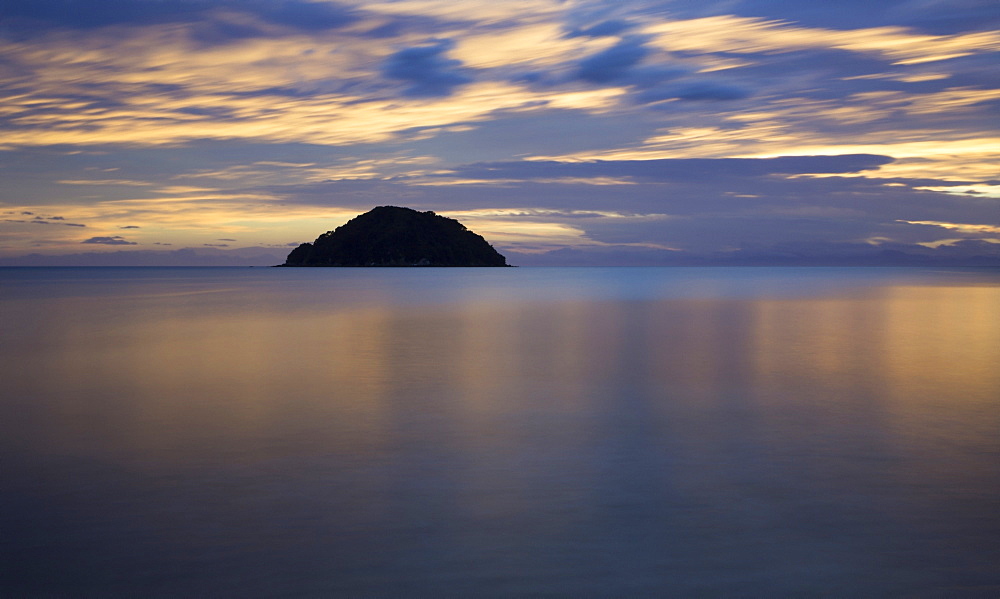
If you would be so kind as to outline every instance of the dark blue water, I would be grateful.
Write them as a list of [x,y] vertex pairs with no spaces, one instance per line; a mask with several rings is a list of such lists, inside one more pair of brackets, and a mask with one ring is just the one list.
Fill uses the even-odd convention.
[[1000,273],[995,270],[688,268],[520,269],[0,269],[0,597],[998,597],[1000,588]]

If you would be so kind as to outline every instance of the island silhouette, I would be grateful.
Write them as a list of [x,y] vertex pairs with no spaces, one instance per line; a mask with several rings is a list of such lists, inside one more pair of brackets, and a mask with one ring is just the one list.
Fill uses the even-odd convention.
[[457,220],[438,215],[431,211],[422,212],[405,207],[379,206],[352,219],[340,227],[322,234],[313,243],[303,243],[290,252],[285,263],[279,266],[298,267],[508,267],[505,257],[498,252],[481,236],[469,230]]

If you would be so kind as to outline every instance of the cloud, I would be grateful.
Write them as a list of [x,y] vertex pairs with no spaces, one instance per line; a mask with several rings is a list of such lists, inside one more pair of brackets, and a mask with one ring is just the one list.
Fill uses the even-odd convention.
[[874,3],[869,0],[841,0],[835,3],[823,2],[803,2],[799,0],[757,0],[723,3],[721,8],[703,0],[672,0],[669,6],[671,13],[680,16],[703,16],[708,12],[733,12],[744,17],[759,17],[792,21],[805,26],[838,29],[853,29],[859,27],[879,27],[903,24],[933,34],[950,34],[996,26],[998,15],[993,0],[884,0]]
[[721,101],[745,99],[753,95],[751,91],[743,87],[712,80],[695,80],[671,85],[658,86],[642,91],[635,96],[635,100],[642,104],[653,103],[675,99],[693,101]]
[[[826,244],[873,245],[864,240],[881,239],[877,248],[888,251],[895,245],[933,244],[944,238],[997,236],[984,229],[965,232],[924,223],[994,223],[996,200],[913,189],[929,181],[883,180],[842,176],[867,172],[891,160],[881,155],[789,157],[765,159],[699,159],[643,161],[605,161],[578,163],[528,161],[483,163],[454,167],[451,172],[385,180],[377,177],[241,190],[228,200],[219,196],[184,200],[171,198],[105,202],[99,211],[87,212],[88,219],[118,219],[135,212],[159,228],[191,230],[200,226],[203,234],[240,227],[249,235],[255,228],[284,231],[266,240],[270,243],[314,236],[391,197],[408,206],[461,216],[463,222],[502,248],[536,252],[554,249],[614,246],[609,261],[648,263],[634,253],[649,247],[672,248],[689,259],[744,247],[761,261],[771,252],[779,263],[793,263],[791,258],[763,249],[781,243],[806,243],[819,263]],[[474,188],[453,185],[419,186],[412,184],[433,177],[443,182],[477,178]],[[632,184],[607,187],[587,183],[604,178],[628,181]],[[206,238],[191,235],[189,243],[202,244]]]
[[987,0],[845,0],[837,5],[779,0],[573,0],[177,0],[11,0],[5,5],[0,148],[11,158],[0,200],[10,211],[2,235],[3,254],[41,244],[50,252],[81,243],[73,228],[85,222],[97,233],[136,227],[134,221],[180,248],[232,238],[270,244],[316,237],[312,227],[392,200],[441,212],[465,210],[513,247],[601,247],[619,253],[637,243],[700,252],[761,250],[796,243],[856,244],[862,250],[911,251],[910,245],[953,246],[956,239],[984,240],[995,220],[997,147],[995,62],[1000,32]]
[[[887,251],[895,244],[920,245],[950,236],[983,239],[998,236],[986,228],[965,227],[966,233],[922,223],[995,223],[995,199],[919,190],[926,180],[872,179],[870,171],[891,161],[887,156],[828,156],[706,160],[614,161],[581,163],[525,162],[472,164],[434,175],[444,183],[450,179],[464,185],[414,186],[410,179],[333,182],[285,190],[288,203],[337,206],[352,205],[363,211],[376,197],[406,198],[406,205],[457,215],[474,230],[489,231],[500,247],[535,251],[598,244],[670,247],[694,257],[741,247],[762,248],[780,243],[812,244],[816,258],[828,250],[823,244],[874,246]],[[585,183],[602,177],[632,181],[631,185],[606,187]],[[868,177],[852,176],[868,172]],[[922,224],[906,224],[903,219]]]
[[411,97],[443,97],[452,95],[455,88],[473,81],[461,68],[461,61],[445,57],[445,53],[454,47],[454,41],[443,39],[424,45],[411,47],[398,51],[387,59],[382,68],[383,77],[409,82],[413,84],[404,91],[404,95]]
[[[497,110],[607,109],[617,90],[530,90],[521,85],[492,81],[472,83],[465,70],[455,68],[455,61],[444,57],[449,41],[403,50],[387,61],[379,59],[379,44],[347,42],[351,53],[335,52],[336,44],[303,39],[246,41],[220,50],[191,52],[191,48],[163,31],[146,39],[125,35],[123,40],[98,39],[37,41],[10,48],[11,61],[33,75],[38,85],[53,87],[43,98],[21,93],[11,97],[0,120],[0,147],[119,144],[133,146],[192,144],[200,140],[239,140],[336,145],[392,141],[419,127],[425,130],[490,119]],[[370,66],[381,61],[387,73],[410,83],[402,98],[387,97]],[[66,177],[59,180],[74,184],[138,185],[124,178],[99,181]],[[95,98],[112,98],[116,102],[93,108],[92,103],[71,99],[80,92]],[[274,94],[274,86],[283,85],[313,90],[292,96]],[[304,53],[317,46],[330,52]],[[75,58],[82,52],[89,58],[82,63]]]
[[[17,223],[43,225],[58,225],[70,227],[86,227],[87,225],[79,223],[62,222],[66,219],[60,216],[52,217],[47,217],[35,216],[34,219],[29,220],[17,219],[2,219],[2,222]],[[22,212],[22,214],[28,215],[32,215],[35,213],[26,212]]]
[[554,70],[562,69],[563,65],[575,63],[580,55],[593,45],[602,45],[604,41],[597,41],[566,38],[558,22],[532,22],[528,24],[498,28],[474,29],[455,38],[456,47],[448,54],[468,67],[481,71],[495,68],[501,77],[507,77],[507,71],[523,72],[526,68],[539,69],[545,76],[554,77]]
[[653,65],[641,65],[632,67],[620,81],[621,83],[634,86],[640,89],[647,89],[658,85],[664,82],[695,73],[697,69],[689,65],[674,63],[662,63]]
[[94,179],[92,180],[58,180],[57,183],[67,185],[76,185],[97,186],[110,185],[133,186],[139,186],[139,187],[152,185],[151,183],[142,181],[125,180],[119,179]]
[[467,27],[472,23],[491,25],[510,22],[527,17],[535,19],[553,18],[561,16],[566,10],[561,1],[543,0],[460,0],[351,0],[351,2],[367,11],[386,15],[416,17],[426,18],[444,22],[451,27],[458,23]]
[[37,216],[35,220],[27,221],[10,221],[13,222],[27,222],[30,224],[53,225],[59,225],[71,227],[86,227],[86,224],[75,223],[59,222],[55,222],[44,220],[39,219]]
[[901,220],[898,222],[903,222],[914,225],[922,225],[938,227],[965,234],[985,234],[1000,235],[1000,226],[993,224],[971,224],[925,221],[911,221]]
[[573,28],[566,33],[566,37],[597,37],[616,36],[625,32],[634,27],[632,23],[619,19],[609,19],[584,28]]
[[781,157],[762,159],[681,159],[574,162],[532,161],[476,164],[462,166],[437,176],[488,180],[507,179],[523,179],[594,178],[598,177],[627,178],[645,181],[696,180],[704,178],[713,179],[739,177],[758,177],[772,175],[835,174],[855,173],[875,169],[894,161],[890,156],[854,155]]
[[[98,0],[9,0],[5,5],[5,17],[12,20],[20,20],[83,29],[125,24],[145,24],[190,21],[200,18],[209,7],[208,3],[188,0],[175,0],[171,2],[140,2],[136,1],[110,2]],[[23,28],[26,23],[19,23]]]
[[1000,49],[1000,31],[980,31],[950,36],[939,36],[923,34],[901,27],[859,28],[847,30],[801,27],[773,19],[740,17],[735,15],[717,15],[698,19],[678,20],[665,20],[642,29],[642,33],[649,35],[649,44],[671,52],[754,54],[784,53],[808,49],[835,49],[849,52],[866,53],[885,58],[898,65],[916,64],[941,61]]
[[286,0],[279,2],[264,0],[253,1],[240,0],[232,2],[233,6],[253,12],[265,21],[306,31],[326,30],[340,28],[357,22],[360,18],[354,11],[329,0],[321,2]]
[[354,12],[334,2],[313,2],[298,0],[181,0],[159,1],[128,0],[112,2],[104,0],[8,0],[5,4],[5,18],[26,30],[55,26],[76,29],[92,29],[113,26],[147,26],[184,23],[194,25],[197,36],[203,41],[223,42],[240,38],[267,35],[266,24],[279,25],[305,31],[317,31],[339,28],[357,21],[358,17]]
[[593,83],[608,83],[621,79],[627,75],[631,69],[645,58],[649,53],[649,49],[644,46],[645,38],[631,37],[622,40],[614,46],[588,57],[580,61],[576,75],[580,79]]
[[682,77],[692,75],[696,69],[690,65],[661,63],[646,65],[639,64],[652,52],[646,45],[647,37],[633,36],[621,40],[615,45],[580,61],[576,74],[577,78],[595,84],[616,84],[632,86],[641,90],[633,95],[632,99],[639,104],[649,104],[666,100],[719,101],[744,99],[751,96],[752,92],[744,87],[711,79],[696,79],[669,84],[663,83]]
[[87,244],[116,245],[139,245],[135,242],[130,242],[119,236],[96,236],[83,241],[80,243]]

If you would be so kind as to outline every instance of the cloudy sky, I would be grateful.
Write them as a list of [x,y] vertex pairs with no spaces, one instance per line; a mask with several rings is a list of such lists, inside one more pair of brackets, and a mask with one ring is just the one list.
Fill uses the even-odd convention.
[[995,0],[417,0],[4,0],[0,16],[0,264],[83,263],[126,252],[135,263],[206,263],[221,256],[277,256],[377,205],[403,205],[455,217],[493,243],[514,264],[644,264],[702,262],[901,260],[909,256],[1000,265],[1000,7]]

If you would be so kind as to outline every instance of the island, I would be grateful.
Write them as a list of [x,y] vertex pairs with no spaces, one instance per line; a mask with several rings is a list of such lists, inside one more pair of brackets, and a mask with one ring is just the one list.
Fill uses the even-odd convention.
[[506,258],[498,252],[481,236],[469,230],[457,220],[438,215],[431,211],[422,212],[405,207],[379,206],[350,220],[345,224],[321,235],[313,243],[303,243],[290,252],[283,266],[290,267],[507,267]]

